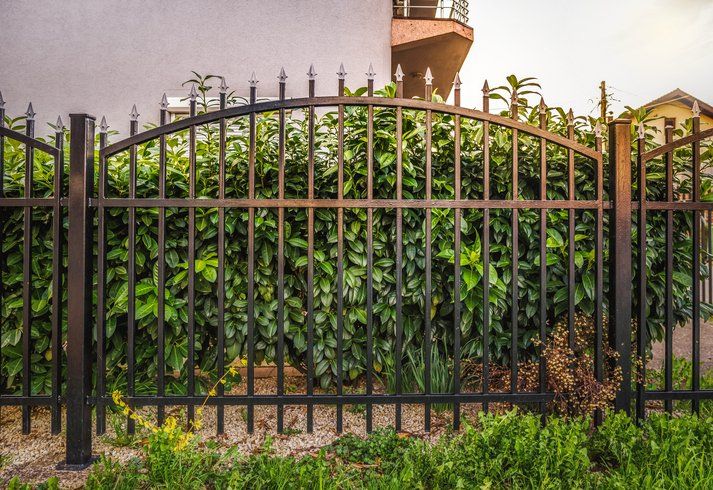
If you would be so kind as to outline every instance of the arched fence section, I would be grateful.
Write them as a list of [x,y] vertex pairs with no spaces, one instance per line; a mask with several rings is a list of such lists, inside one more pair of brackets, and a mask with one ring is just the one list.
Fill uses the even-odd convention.
[[[394,97],[375,97],[372,76],[368,74],[366,94],[358,97],[345,95],[343,73],[339,73],[336,96],[315,96],[316,77],[310,69],[306,98],[285,99],[285,74],[279,76],[278,100],[257,101],[257,82],[252,79],[249,99],[245,105],[226,107],[226,87],[221,88],[219,110],[197,114],[196,91],[189,97],[189,117],[169,123],[165,99],[161,106],[160,125],[139,133],[137,109],[132,110],[129,138],[108,145],[106,123],[100,126],[98,197],[89,199],[87,206],[98,213],[97,394],[86,393],[90,403],[98,408],[97,431],[104,432],[105,405],[112,402],[105,378],[106,276],[106,213],[117,207],[128,211],[128,272],[127,349],[127,401],[132,407],[157,406],[159,422],[163,419],[166,406],[187,405],[189,420],[206,396],[196,391],[196,245],[196,210],[217,209],[217,352],[225,352],[226,248],[225,226],[226,210],[247,210],[247,298],[255,298],[255,212],[260,209],[277,209],[277,344],[276,349],[277,393],[255,394],[256,311],[252,301],[247,301],[246,364],[245,394],[226,394],[221,384],[206,403],[217,406],[217,431],[224,430],[224,406],[245,406],[248,432],[254,429],[254,406],[275,405],[278,431],[283,430],[285,405],[307,405],[306,431],[313,430],[314,405],[336,405],[336,431],[342,431],[343,406],[364,404],[367,430],[372,430],[373,405],[395,405],[394,426],[400,431],[402,404],[424,404],[423,428],[430,429],[432,404],[448,404],[452,407],[454,429],[460,426],[460,404],[504,402],[537,404],[543,413],[556,394],[547,388],[545,359],[539,358],[539,390],[523,392],[518,389],[519,292],[518,280],[511,280],[507,294],[511,305],[508,318],[496,319],[510,325],[509,389],[489,389],[490,352],[489,328],[481,328],[483,386],[479,392],[464,392],[460,387],[462,288],[461,254],[453,253],[453,273],[452,352],[453,383],[450,392],[434,392],[431,385],[431,357],[434,339],[430,313],[421,311],[425,380],[422,394],[403,390],[404,323],[402,301],[404,257],[403,214],[414,209],[424,213],[424,305],[432,304],[433,238],[431,234],[434,209],[453,211],[453,250],[461,250],[461,219],[466,210],[482,211],[483,292],[482,297],[483,325],[491,325],[490,257],[491,210],[507,210],[512,231],[512,249],[517,251],[521,210],[535,210],[541,215],[539,282],[547,290],[547,211],[566,210],[568,218],[568,287],[567,326],[572,344],[575,336],[575,211],[593,212],[596,223],[595,251],[595,369],[598,380],[603,377],[603,214],[605,210],[601,131],[597,131],[594,149],[575,141],[572,114],[567,120],[567,137],[547,131],[547,107],[540,107],[538,127],[518,121],[518,96],[513,94],[510,117],[489,113],[489,89],[485,86],[482,111],[460,107],[460,79],[454,82],[455,105],[433,102],[430,72],[426,78],[424,100],[402,98],[403,78],[398,72]],[[159,291],[165,287],[166,209],[184,207],[187,211],[187,382],[185,394],[165,394],[165,297],[157,297],[157,361],[156,392],[153,396],[136,394],[136,241],[137,209],[158,210],[157,263],[156,279]],[[336,388],[333,393],[315,392],[315,211],[322,209],[335,210],[337,224],[336,331]],[[345,393],[343,382],[344,364],[345,210],[366,211],[365,393]],[[306,393],[287,394],[284,380],[286,343],[285,328],[285,215],[290,209],[306,212],[306,283],[305,287],[306,349],[302,362],[306,373]],[[395,263],[394,392],[375,393],[375,363],[374,214],[386,210],[394,211]],[[345,198],[344,111],[355,106],[366,110],[366,170],[364,195],[354,198]],[[285,197],[286,148],[285,144],[286,112],[302,111],[307,125],[307,194],[305,198]],[[256,196],[256,119],[265,114],[278,115],[278,195],[268,198]],[[321,198],[315,184],[316,112],[330,109],[337,111],[336,156],[336,198]],[[404,138],[403,117],[405,110],[420,113],[424,123],[424,188],[422,197],[403,197]],[[379,198],[375,196],[374,112],[383,109],[393,111],[395,158],[390,168],[395,184],[394,198]],[[438,114],[452,119],[453,161],[453,194],[451,199],[433,198],[433,120]],[[247,118],[247,197],[226,197],[226,148],[228,144],[228,120]],[[482,195],[463,198],[461,191],[462,126],[466,120],[482,125]],[[218,124],[217,193],[211,196],[197,196],[197,145],[201,125]],[[188,187],[186,197],[166,197],[166,137],[181,131],[188,133]],[[491,190],[490,132],[494,127],[506,128],[512,136],[511,190],[498,194]],[[520,137],[537,138],[541,149],[538,166],[540,184],[533,199],[522,197],[518,177],[522,170],[518,155]],[[158,144],[158,184],[155,196],[137,196],[137,155],[141,145]],[[547,199],[547,144],[555,145],[566,153],[566,199]],[[124,197],[107,196],[108,160],[122,153],[128,153],[128,190]],[[596,185],[589,199],[576,198],[574,169],[575,154],[590,160]],[[538,340],[544,345],[548,331],[548,294],[540,295]],[[217,355],[217,378],[226,372],[224,355]],[[518,252],[512,258],[509,273],[518,279]]]

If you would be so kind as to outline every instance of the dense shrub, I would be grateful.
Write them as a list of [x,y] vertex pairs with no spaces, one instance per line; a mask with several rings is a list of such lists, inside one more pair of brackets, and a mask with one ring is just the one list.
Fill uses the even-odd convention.
[[[336,370],[336,210],[315,210],[315,373],[322,387],[329,387],[338,374],[351,381],[366,370],[366,210],[345,209],[344,373]],[[431,314],[434,337],[442,355],[452,355],[453,275],[453,210],[433,209],[433,260],[432,305],[424,305],[424,211],[404,211],[404,362],[421,358],[424,310]],[[187,209],[167,208],[166,368],[169,393],[184,393],[187,355]],[[137,210],[137,329],[136,354],[137,392],[154,392],[157,367],[157,209]],[[125,382],[127,286],[127,210],[113,207],[107,211],[107,367],[110,380],[120,389]],[[196,364],[205,374],[215,370],[216,360],[217,297],[217,210],[196,210]],[[4,270],[2,366],[5,388],[16,389],[21,378],[22,326],[22,210],[4,210],[2,223]],[[394,364],[395,284],[395,210],[374,210],[374,369],[380,373]],[[274,360],[277,340],[277,210],[257,209],[255,225],[255,277],[256,361]],[[289,362],[302,367],[306,356],[306,319],[307,211],[290,209],[285,211],[285,328]],[[247,311],[247,210],[226,210],[226,250],[225,357],[228,362],[246,355]],[[32,268],[33,272],[32,393],[49,390],[50,282],[52,246],[49,211],[34,210]],[[512,241],[509,210],[491,211],[490,281],[490,353],[495,362],[509,361]],[[462,356],[475,359],[482,354],[482,210],[468,210],[462,222]],[[534,339],[539,329],[539,233],[539,211],[522,209],[519,218],[519,358],[526,360],[535,357]],[[547,212],[548,328],[552,327],[567,309],[567,211],[551,210]],[[366,197],[366,108],[351,106],[345,108],[345,198]],[[378,198],[395,198],[395,109],[376,108],[374,112],[374,195]],[[590,315],[594,307],[594,213],[577,210],[575,235],[576,309]],[[256,196],[265,200],[277,196],[279,114],[272,112],[257,116],[256,145]],[[286,146],[286,197],[307,197],[308,127],[304,110],[287,111]],[[316,116],[315,149],[315,197],[336,198],[337,113],[325,110]],[[664,214],[649,213],[649,334],[660,339],[664,315]],[[424,198],[425,113],[404,109],[404,198]],[[433,114],[433,198],[453,199],[454,119],[451,115]],[[691,213],[675,213],[674,317],[679,324],[690,316]],[[246,197],[249,144],[248,118],[228,120],[226,197]],[[462,119],[462,198],[482,199],[483,125],[477,121]],[[218,123],[198,127],[197,160],[197,193],[201,198],[218,196]],[[491,199],[505,199],[511,195],[512,131],[491,125]],[[167,137],[168,197],[188,196],[188,133],[184,131]],[[522,134],[518,138],[520,199],[539,199],[539,140]],[[138,146],[137,197],[155,197],[158,193],[158,140]],[[22,195],[25,149],[5,137],[5,189],[8,196]],[[548,143],[548,199],[566,199],[567,151]],[[108,160],[108,196],[128,196],[128,155],[127,151]],[[594,162],[575,156],[577,199],[595,199]],[[51,165],[38,154],[34,163],[37,197],[51,194]],[[663,191],[662,160],[648,167],[651,198],[660,198]],[[574,122],[576,140],[593,148],[592,120],[578,117]],[[676,158],[678,193],[691,188],[682,171],[688,168],[690,150],[683,149]],[[549,111],[548,130],[566,134],[566,113],[556,107]],[[522,97],[519,118],[535,124],[539,110]],[[201,87],[201,111],[209,110],[205,82]],[[523,92],[534,87],[511,78],[511,85]],[[394,85],[387,85],[378,95],[394,97]],[[20,130],[24,121],[7,119],[7,125]],[[706,145],[703,161],[708,166],[713,151]],[[493,91],[509,100],[509,86]],[[710,182],[705,177],[703,196],[709,199]],[[677,132],[682,134],[690,129],[684,124]]]

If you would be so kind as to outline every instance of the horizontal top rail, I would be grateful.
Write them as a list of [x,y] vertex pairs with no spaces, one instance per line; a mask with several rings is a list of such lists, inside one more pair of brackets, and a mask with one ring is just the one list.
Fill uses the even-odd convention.
[[681,147],[713,136],[713,127],[699,133],[695,133],[656,148],[645,153],[641,157],[642,162],[646,162]]
[[105,158],[138,145],[169,134],[199,125],[213,123],[225,118],[241,117],[254,113],[270,112],[282,109],[296,109],[309,107],[348,106],[369,106],[420,110],[460,116],[480,121],[484,121],[523,132],[559,145],[596,161],[601,161],[602,153],[562,136],[510,118],[472,109],[415,99],[375,97],[320,96],[282,100],[275,100],[230,107],[225,109],[201,114],[150,129],[109,145],[100,150],[100,158]]
[[0,135],[18,141],[31,147],[37,149],[55,157],[59,157],[59,149],[41,141],[28,136],[24,134],[2,126],[0,126]]

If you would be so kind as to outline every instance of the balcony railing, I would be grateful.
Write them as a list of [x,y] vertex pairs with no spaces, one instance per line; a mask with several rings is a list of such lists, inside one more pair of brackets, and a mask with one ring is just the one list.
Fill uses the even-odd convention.
[[468,0],[394,0],[393,5],[393,17],[406,18],[452,19],[465,24],[468,22]]

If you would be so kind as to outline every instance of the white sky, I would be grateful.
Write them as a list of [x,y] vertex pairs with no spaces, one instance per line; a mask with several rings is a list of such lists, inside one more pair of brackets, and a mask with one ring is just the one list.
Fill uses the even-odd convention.
[[463,84],[463,106],[481,108],[480,90],[484,79],[488,79],[491,87],[504,84],[507,74],[537,77],[542,86],[542,92],[548,105],[572,106],[576,114],[598,114],[599,82],[605,79],[616,100],[613,106],[616,116],[626,105],[639,106],[677,87],[713,105],[713,0],[470,0],[470,24],[474,29],[474,42],[460,74]]

